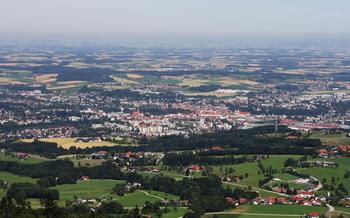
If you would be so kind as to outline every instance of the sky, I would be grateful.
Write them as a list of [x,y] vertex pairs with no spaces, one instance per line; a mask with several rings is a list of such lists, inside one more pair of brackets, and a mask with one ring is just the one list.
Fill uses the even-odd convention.
[[188,38],[195,39],[224,39],[232,37],[273,38],[290,38],[317,37],[324,38],[345,37],[350,35],[350,0],[344,0],[0,0],[0,38],[15,38],[19,39],[34,38],[79,38],[134,39],[149,39],[153,38],[174,39]]

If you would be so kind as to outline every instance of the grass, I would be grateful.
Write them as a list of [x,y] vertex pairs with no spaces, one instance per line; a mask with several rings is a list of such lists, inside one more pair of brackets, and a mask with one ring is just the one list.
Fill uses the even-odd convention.
[[335,177],[336,181],[335,180],[336,185],[343,183],[347,190],[350,190],[350,178],[344,178],[344,173],[345,175],[346,170],[350,170],[350,158],[346,157],[340,157],[338,158],[327,159],[323,159],[321,160],[335,162],[339,164],[339,168],[307,168],[297,169],[301,172],[312,175],[313,176],[320,180],[324,179],[323,178],[327,179],[327,183],[331,183],[332,176],[333,177]]
[[[222,171],[220,171],[220,166],[214,166],[213,169],[213,173],[220,176],[220,175],[224,175],[226,172],[225,168],[229,168],[231,167],[235,170],[234,174],[239,175],[245,175],[245,173],[248,173],[248,178],[244,178],[239,184],[250,186],[258,186],[258,182],[259,180],[264,178],[264,175],[257,173],[261,170],[258,167],[258,163],[256,162],[248,162],[246,163],[231,165],[223,165],[222,167]],[[270,155],[270,157],[261,161],[265,168],[267,168],[270,166],[274,169],[276,169],[280,171],[284,166],[284,161],[290,157],[297,159],[301,157],[302,156],[294,155]]]
[[123,196],[118,196],[111,193],[113,188],[116,184],[125,183],[121,180],[89,180],[87,181],[80,181],[76,184],[66,184],[56,186],[51,188],[59,190],[60,196],[59,204],[64,205],[65,201],[70,200],[74,200],[74,196],[84,198],[107,198],[111,197],[121,203],[124,207],[128,207],[143,206],[145,201],[153,202],[158,201],[165,198],[170,199],[177,199],[177,196],[161,192],[155,191],[146,191],[138,190],[132,193],[127,194]]
[[163,198],[172,199],[177,199],[177,196],[160,192],[152,191],[146,191],[150,194],[147,194],[140,190],[134,191],[136,192],[125,194],[127,195],[121,196],[113,195],[113,200],[115,200],[122,204],[125,207],[133,207],[137,206],[142,207],[146,201],[150,202],[154,202],[159,201]]
[[[299,217],[310,212],[315,211],[321,214],[323,214],[327,211],[326,207],[303,206],[301,205],[255,205],[257,206],[249,205],[243,205],[231,210],[225,212],[233,214],[218,214],[215,216],[222,218],[236,217],[239,218],[265,218],[270,217],[268,218],[275,217],[281,218],[290,217]],[[213,217],[213,215],[206,215],[206,217]]]
[[36,183],[36,179],[30,177],[20,176],[17,175],[12,173],[0,171],[0,179],[6,181],[10,183],[23,182]]
[[[56,143],[60,146],[67,149],[67,148],[74,146],[78,148],[97,147],[100,146],[115,146],[116,144],[109,142],[103,141],[85,142],[76,142],[77,138],[43,138],[38,140],[43,141]],[[32,139],[25,139],[22,141],[27,142],[31,142],[34,140]]]
[[13,155],[7,155],[1,154],[0,156],[0,160],[3,161],[11,161],[20,163],[25,164],[33,164],[42,162],[46,160],[47,159],[34,157],[29,157],[25,159],[21,159],[16,157]]
[[60,195],[60,201],[73,200],[74,196],[84,198],[98,198],[110,195],[114,186],[119,183],[123,183],[125,181],[119,180],[90,180],[86,181],[80,181],[79,180],[77,184],[68,184],[60,185],[51,188],[56,189],[59,191]]
[[176,218],[184,216],[184,215],[187,211],[187,208],[177,208],[175,211],[174,208],[168,208],[171,210],[167,213],[164,213],[162,216],[162,218]]
[[314,139],[320,139],[322,145],[350,145],[350,138],[347,137],[343,134],[314,134],[309,137],[309,138]]

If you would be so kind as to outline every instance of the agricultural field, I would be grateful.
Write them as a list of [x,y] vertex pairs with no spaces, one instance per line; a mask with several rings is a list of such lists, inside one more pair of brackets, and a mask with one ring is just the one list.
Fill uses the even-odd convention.
[[335,184],[337,185],[341,183],[343,183],[345,187],[349,190],[350,190],[350,178],[344,178],[344,175],[347,170],[350,170],[350,158],[348,157],[341,157],[337,158],[325,159],[321,159],[319,160],[335,162],[339,164],[339,168],[302,168],[297,170],[315,177],[321,181],[324,177],[327,181],[327,183],[331,183],[332,177],[336,178],[335,179]]
[[31,178],[32,177],[19,176],[15,174],[7,172],[0,171],[0,180],[6,181],[11,184],[14,183],[25,182],[32,183],[36,183],[37,179]]
[[320,139],[322,145],[350,145],[350,138],[345,136],[344,134],[314,134],[309,137],[309,138],[316,139]]
[[154,202],[162,200],[166,198],[169,199],[177,199],[178,197],[173,195],[155,191],[148,191],[138,190],[134,192],[126,194],[122,196],[113,195],[113,200],[115,200],[121,203],[124,207],[128,207],[143,206],[143,205],[145,201]]
[[119,183],[123,183],[125,181],[119,180],[89,180],[87,181],[78,181],[77,184],[70,184],[58,185],[51,188],[59,190],[60,195],[60,199],[59,201],[73,200],[75,196],[85,198],[99,198],[110,195],[113,187],[117,184]]
[[[227,213],[233,213],[231,214],[220,214],[216,215],[222,218],[235,217],[244,218],[257,217],[255,218],[268,217],[277,217],[281,218],[288,217],[299,217],[310,212],[315,211],[321,214],[323,214],[327,211],[326,207],[303,206],[299,205],[254,205],[256,206],[250,205],[244,205],[229,211],[224,211]],[[214,215],[207,215],[207,218]]]
[[161,192],[151,190],[146,191],[142,190],[138,190],[132,193],[125,194],[124,196],[118,196],[111,193],[113,188],[116,184],[125,183],[121,180],[89,180],[87,181],[80,181],[76,184],[66,184],[57,186],[52,188],[58,190],[60,194],[60,198],[59,203],[63,205],[65,201],[74,199],[74,196],[84,198],[96,198],[111,197],[115,200],[119,202],[125,207],[135,207],[136,205],[141,206],[143,205],[145,201],[153,202],[165,199],[177,199],[178,197],[173,195]]
[[168,213],[164,213],[162,216],[162,218],[177,218],[181,217],[187,212],[187,208],[175,208],[177,209],[171,208],[167,208],[171,210]]
[[[60,146],[67,149],[73,146],[77,147],[78,148],[97,147],[100,146],[115,146],[116,144],[110,142],[102,141],[84,142],[77,142],[77,139],[79,138],[43,138],[38,140],[42,141],[57,143],[59,147]],[[33,142],[33,139],[25,139],[21,141],[28,142]]]
[[[234,174],[239,175],[244,175],[248,172],[248,178],[244,178],[239,184],[256,187],[257,185],[258,187],[258,182],[259,180],[264,178],[263,174],[259,174],[260,168],[259,170],[258,163],[256,162],[249,162],[245,163],[233,165],[214,166],[213,169],[213,173],[219,175],[223,175],[226,173],[226,169],[233,168],[234,170]],[[270,155],[270,157],[261,161],[265,168],[268,168],[270,165],[273,169],[277,169],[279,172],[284,166],[284,161],[290,157],[297,159],[301,157],[302,156],[294,155]],[[289,176],[289,173],[288,175],[284,175],[284,174],[279,173],[275,175],[278,176]]]
[[84,158],[85,156],[88,157],[91,155],[79,155],[77,158],[77,155],[61,155],[63,156],[58,156],[57,159],[67,159],[73,162],[74,166],[77,167],[87,167],[98,166],[102,165],[102,163],[106,160],[100,159],[92,159]]
[[39,157],[31,156],[27,158],[23,159],[24,158],[17,158],[14,154],[10,154],[4,155],[6,154],[0,154],[0,161],[11,161],[20,163],[25,164],[33,164],[38,163],[49,160],[44,158]]
[[35,179],[30,177],[20,176],[17,175],[12,173],[0,171],[0,179],[3,180],[4,180],[10,183],[23,182],[34,183],[38,180]]

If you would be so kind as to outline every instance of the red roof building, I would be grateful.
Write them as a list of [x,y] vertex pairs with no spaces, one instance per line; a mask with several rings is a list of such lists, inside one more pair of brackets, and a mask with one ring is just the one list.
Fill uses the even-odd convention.
[[320,216],[321,215],[317,212],[309,212],[307,215],[308,218],[319,218]]

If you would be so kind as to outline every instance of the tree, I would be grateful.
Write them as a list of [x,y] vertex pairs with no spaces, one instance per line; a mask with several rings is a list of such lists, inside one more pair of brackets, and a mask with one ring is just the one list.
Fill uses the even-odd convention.
[[285,167],[289,167],[296,166],[297,165],[297,161],[293,158],[289,158],[285,160],[284,165]]
[[110,214],[122,214],[124,212],[124,208],[123,207],[120,203],[115,201],[110,201],[112,202],[103,202],[99,210],[100,212]]

